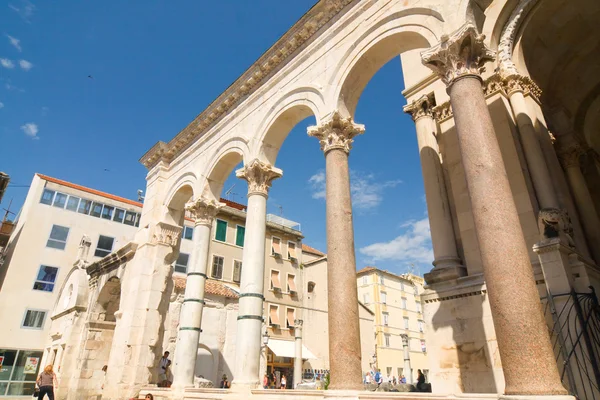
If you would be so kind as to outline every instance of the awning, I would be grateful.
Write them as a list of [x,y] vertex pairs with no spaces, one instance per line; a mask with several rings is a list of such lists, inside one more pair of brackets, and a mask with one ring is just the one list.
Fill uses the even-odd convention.
[[[269,339],[268,343],[267,345],[276,356],[282,357],[295,358],[295,341],[290,341],[273,339]],[[309,350],[302,344],[302,359],[316,359],[317,357]]]

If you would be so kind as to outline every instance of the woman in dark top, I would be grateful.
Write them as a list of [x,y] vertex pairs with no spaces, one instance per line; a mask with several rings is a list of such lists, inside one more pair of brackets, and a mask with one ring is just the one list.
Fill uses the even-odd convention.
[[54,400],[54,393],[53,389],[56,382],[56,376],[53,371],[53,365],[47,365],[39,376],[36,382],[39,388],[39,392],[38,399],[43,400],[47,393],[49,400]]
[[419,391],[425,391],[425,379],[424,375],[420,369],[418,369],[418,375],[416,389]]

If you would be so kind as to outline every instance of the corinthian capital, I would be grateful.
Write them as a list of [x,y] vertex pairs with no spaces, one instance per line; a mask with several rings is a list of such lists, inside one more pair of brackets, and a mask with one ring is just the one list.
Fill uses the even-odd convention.
[[189,201],[185,206],[185,210],[189,212],[194,220],[196,225],[204,225],[211,226],[214,219],[218,212],[225,204],[218,202],[214,200],[201,197],[197,199]]
[[336,111],[329,120],[317,126],[312,126],[308,128],[308,135],[316,138],[320,141],[321,149],[325,153],[335,149],[341,149],[347,153],[351,150],[354,137],[358,135],[363,134],[365,130],[364,125],[355,123],[351,117],[344,118]]
[[413,120],[416,121],[422,117],[426,117],[433,118],[433,107],[435,107],[435,98],[432,92],[431,94],[425,95],[405,106],[404,105],[403,111],[411,115]]
[[263,162],[255,158],[251,163],[236,171],[236,175],[238,178],[245,179],[248,183],[248,195],[257,194],[268,195],[268,192],[273,180],[282,176],[282,171],[279,169],[274,167],[268,163]]
[[509,96],[515,92],[520,92],[533,96],[538,102],[541,96],[541,90],[536,84],[530,77],[517,74],[511,74],[509,75],[503,76],[502,81],[504,88],[506,92]]
[[559,146],[557,153],[557,155],[562,166],[566,169],[573,167],[580,167],[580,157],[583,153],[583,149],[578,145],[569,145],[571,146],[561,147]]
[[449,86],[457,79],[464,76],[472,75],[479,76],[483,69],[485,62],[494,60],[495,52],[489,49],[484,43],[485,35],[478,33],[474,25],[467,23],[451,35],[443,35],[439,44],[421,53],[422,60],[423,64],[431,69],[438,74],[444,83]]

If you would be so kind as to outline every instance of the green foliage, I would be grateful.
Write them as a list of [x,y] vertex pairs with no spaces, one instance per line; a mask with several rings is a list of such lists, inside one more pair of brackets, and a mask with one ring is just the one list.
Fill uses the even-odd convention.
[[330,375],[331,374],[327,373],[324,378],[324,389],[327,391],[330,383]]

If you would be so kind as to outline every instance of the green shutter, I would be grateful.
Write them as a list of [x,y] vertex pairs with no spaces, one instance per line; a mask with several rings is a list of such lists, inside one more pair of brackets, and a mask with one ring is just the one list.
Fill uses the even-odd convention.
[[216,240],[225,242],[226,241],[227,221],[217,220],[216,234],[215,237]]
[[244,243],[245,233],[245,227],[241,226],[237,226],[236,239],[236,245],[242,247],[243,247]]

